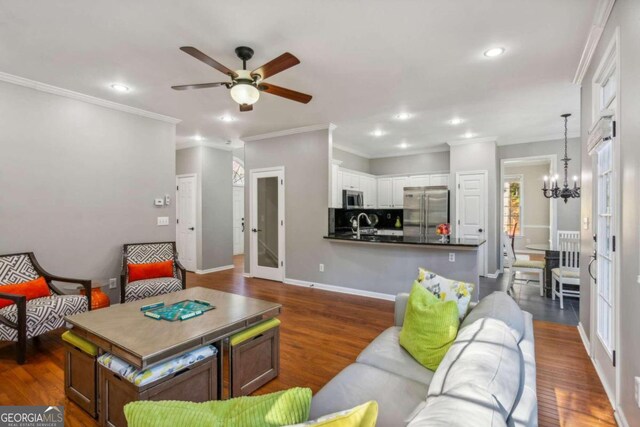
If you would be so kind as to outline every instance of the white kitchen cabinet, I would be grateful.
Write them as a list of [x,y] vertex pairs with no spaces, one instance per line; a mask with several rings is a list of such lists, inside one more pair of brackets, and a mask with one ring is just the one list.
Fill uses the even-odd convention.
[[345,171],[343,171],[343,175],[342,186],[343,189],[352,190],[360,190],[360,175]]
[[384,209],[392,208],[393,201],[392,192],[392,178],[379,178],[377,181],[377,207]]
[[408,180],[407,177],[396,177],[392,179],[392,208],[403,208],[404,188],[406,185]]
[[435,174],[430,176],[430,185],[433,186],[448,186],[449,180],[449,174]]
[[366,176],[360,176],[360,189],[363,193],[364,207],[369,209],[376,208],[377,204],[377,189],[376,182],[375,178]]
[[411,187],[417,187],[434,185],[430,183],[430,175],[415,175],[408,178],[408,182],[406,186]]
[[331,207],[336,208],[342,208],[342,179],[343,173],[340,169],[338,165],[333,164],[331,169],[332,175],[332,188]]

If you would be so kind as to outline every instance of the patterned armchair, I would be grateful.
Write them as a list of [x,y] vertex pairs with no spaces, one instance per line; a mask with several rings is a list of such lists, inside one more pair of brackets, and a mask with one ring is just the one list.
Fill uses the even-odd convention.
[[[169,293],[179,291],[186,288],[186,271],[178,259],[175,242],[159,242],[157,243],[139,243],[125,244],[123,247],[123,268],[121,274],[121,303],[125,303],[150,297]],[[128,264],[143,264],[161,262],[169,260],[173,261],[173,277],[166,277],[128,282]]]
[[[10,341],[17,342],[17,362],[22,365],[26,359],[26,348],[27,340],[63,326],[65,317],[90,310],[91,304],[91,281],[56,276],[45,271],[38,263],[33,252],[16,254],[0,255],[0,298],[13,301],[15,303],[0,309],[0,341]],[[38,298],[27,301],[25,296],[3,293],[1,288],[5,285],[22,283],[34,280],[40,277],[44,277],[51,292],[50,296]],[[63,295],[51,282],[53,281],[72,283],[78,283],[84,287],[86,296],[76,295]]]

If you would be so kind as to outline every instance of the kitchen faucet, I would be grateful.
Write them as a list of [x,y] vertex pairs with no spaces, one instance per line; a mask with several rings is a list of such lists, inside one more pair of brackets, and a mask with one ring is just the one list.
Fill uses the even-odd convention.
[[366,213],[363,212],[358,215],[356,220],[357,224],[357,239],[361,239],[360,221],[361,218],[363,215],[369,225],[373,224],[372,223],[370,219]]

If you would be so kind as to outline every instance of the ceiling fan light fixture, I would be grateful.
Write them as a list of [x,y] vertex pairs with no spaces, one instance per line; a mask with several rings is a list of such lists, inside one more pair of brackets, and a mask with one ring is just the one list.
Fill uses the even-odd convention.
[[496,57],[501,55],[505,52],[505,48],[500,47],[496,47],[487,50],[484,52],[484,56],[489,57]]
[[246,83],[239,83],[230,88],[230,94],[233,100],[237,103],[241,105],[251,105],[255,103],[259,100],[260,95],[260,91],[254,86],[250,84]]

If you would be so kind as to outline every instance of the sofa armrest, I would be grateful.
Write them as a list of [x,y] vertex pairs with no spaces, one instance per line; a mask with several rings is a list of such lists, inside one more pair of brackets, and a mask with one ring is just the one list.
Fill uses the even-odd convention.
[[405,313],[406,308],[409,297],[409,293],[400,293],[396,295],[395,303],[394,318],[394,322],[395,326],[402,326],[403,324]]

